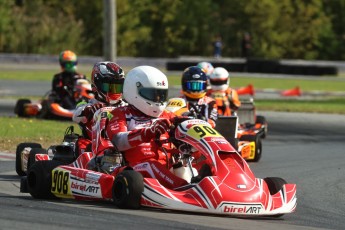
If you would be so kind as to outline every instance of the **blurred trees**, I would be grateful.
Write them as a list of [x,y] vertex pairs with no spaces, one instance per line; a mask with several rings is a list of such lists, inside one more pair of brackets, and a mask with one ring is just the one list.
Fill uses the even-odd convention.
[[86,39],[81,36],[84,26],[83,21],[78,19],[74,16],[73,12],[69,12],[69,8],[58,4],[59,0],[46,1],[50,3],[45,5],[45,1],[41,0],[29,1],[24,1],[23,6],[19,7],[15,5],[15,1],[11,0],[4,0],[0,2],[0,38],[0,52],[17,53],[39,53],[44,54],[57,53],[64,49],[84,50],[83,43],[82,41]]
[[[244,33],[249,33],[251,37],[251,57],[256,58],[312,59],[345,60],[345,17],[343,13],[345,9],[345,0],[260,0],[202,0],[198,1],[190,0],[117,0],[117,56],[173,57],[195,55],[193,56],[212,56],[212,42],[219,34],[222,38],[223,44],[223,56],[232,57],[239,57],[241,53],[241,41]],[[10,0],[1,0],[0,5],[0,52],[15,53],[29,53],[56,54],[65,49],[72,49],[80,55],[90,55],[101,56],[103,39],[103,1],[55,0],[44,0],[26,1]]]

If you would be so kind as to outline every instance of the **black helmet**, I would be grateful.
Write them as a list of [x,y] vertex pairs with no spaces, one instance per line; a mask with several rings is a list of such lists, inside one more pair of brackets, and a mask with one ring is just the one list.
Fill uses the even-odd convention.
[[206,95],[207,79],[206,73],[200,68],[197,66],[192,66],[185,69],[182,75],[182,80],[181,82],[183,94],[187,97],[193,99],[199,99],[205,96]]
[[99,62],[94,65],[91,76],[92,86],[92,90],[94,93],[96,99],[102,102],[112,104],[116,104],[122,97],[124,78],[125,80],[124,72],[121,67],[117,64],[113,62]]

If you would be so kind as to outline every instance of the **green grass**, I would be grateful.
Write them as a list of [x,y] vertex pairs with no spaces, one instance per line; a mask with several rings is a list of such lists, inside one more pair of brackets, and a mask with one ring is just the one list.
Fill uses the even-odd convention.
[[310,79],[307,80],[303,79],[293,79],[285,78],[281,79],[273,78],[256,78],[242,77],[232,78],[231,84],[234,87],[238,87],[245,86],[251,83],[254,87],[254,89],[265,89],[269,88],[281,90],[290,89],[299,86],[302,91],[345,91],[345,81],[326,80]]
[[[52,81],[53,77],[55,74],[60,72],[61,71],[57,68],[56,70],[16,70],[18,71],[9,70],[1,71],[0,78],[0,80],[7,80],[26,81],[31,81],[29,80],[36,81]],[[87,71],[88,75],[87,73],[86,75],[89,80],[90,75]],[[84,73],[84,70],[79,72]]]
[[53,77],[53,75],[57,73],[57,72],[45,70],[39,70],[35,71],[2,71],[0,78],[2,80],[8,80],[27,81],[31,80],[38,81],[51,81]]
[[[267,88],[271,89],[284,90],[293,88],[299,86],[302,91],[345,91],[345,78],[327,79],[325,78],[319,79],[316,76],[315,79],[278,78],[256,77],[251,77],[233,76],[230,81],[230,86],[234,88],[242,87],[251,84],[254,86],[254,89],[267,89]],[[169,76],[168,79],[170,85],[181,85],[181,76]]]
[[257,110],[266,111],[272,111],[295,112],[301,112],[320,113],[324,113],[345,114],[345,98],[331,98],[326,100],[291,100],[293,99],[285,100],[256,100],[255,103]]
[[[317,77],[308,79],[288,78],[249,77],[241,76],[232,76],[230,83],[231,87],[236,88],[242,87],[251,84],[254,86],[254,89],[265,89],[269,88],[273,89],[282,90],[289,89],[294,87],[299,86],[302,91],[345,91],[345,78],[319,78]],[[47,81],[51,81],[54,74],[59,72],[58,66],[52,70],[7,70],[1,71],[0,79],[5,80],[24,80]],[[181,76],[177,75],[169,75],[168,80],[170,85],[181,85]],[[88,66],[83,66],[79,68],[81,73],[85,73],[89,80],[90,72],[92,67]]]
[[33,119],[28,119],[12,117],[0,117],[0,123],[1,127],[0,132],[0,151],[15,152],[16,147],[19,143],[26,142],[36,142],[41,144],[45,148],[55,144],[61,144],[66,128],[73,125],[75,131],[80,133],[78,125],[72,122],[58,121],[45,120]]

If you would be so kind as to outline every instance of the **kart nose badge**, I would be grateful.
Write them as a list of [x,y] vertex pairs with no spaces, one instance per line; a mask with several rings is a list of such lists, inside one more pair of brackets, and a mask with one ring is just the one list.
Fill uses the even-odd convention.
[[240,189],[246,189],[247,188],[245,184],[237,184],[237,188]]

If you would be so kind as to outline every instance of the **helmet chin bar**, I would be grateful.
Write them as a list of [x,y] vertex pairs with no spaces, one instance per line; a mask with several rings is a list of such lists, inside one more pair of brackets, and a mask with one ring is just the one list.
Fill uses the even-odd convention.
[[198,99],[203,98],[206,94],[206,92],[200,93],[196,93],[184,91],[183,94],[188,98],[186,99],[195,101],[200,100]]
[[106,101],[106,97],[102,92],[96,91],[95,94],[95,98],[99,101],[105,103],[109,103]]
[[117,104],[120,100],[121,99],[117,100],[110,100],[109,103],[111,105],[113,105]]

